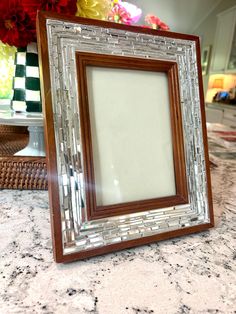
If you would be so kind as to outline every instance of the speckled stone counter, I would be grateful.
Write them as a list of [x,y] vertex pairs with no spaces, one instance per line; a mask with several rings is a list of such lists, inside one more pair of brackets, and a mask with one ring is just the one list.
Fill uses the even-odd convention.
[[23,313],[58,313],[80,314],[87,313],[110,314],[144,314],[158,313],[162,314],[183,313],[236,313],[236,161],[217,158],[216,162],[218,166],[212,169],[212,176],[216,227],[208,231],[183,237],[143,246],[68,264],[57,264],[53,261],[50,234],[49,208],[47,192],[27,191],[0,191],[0,256],[0,314]]

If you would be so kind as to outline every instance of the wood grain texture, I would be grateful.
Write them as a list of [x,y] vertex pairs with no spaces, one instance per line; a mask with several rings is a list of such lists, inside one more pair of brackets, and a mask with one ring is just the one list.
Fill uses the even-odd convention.
[[151,236],[141,238],[133,240],[126,241],[98,248],[88,250],[80,252],[76,252],[68,255],[60,256],[55,262],[62,263],[71,262],[76,260],[83,259],[99,255],[106,254],[119,250],[121,250],[147,244],[158,241],[165,240],[173,238],[182,236],[187,234],[191,234],[204,231],[214,226],[210,223],[205,224],[184,228],[177,230],[165,232]]
[[205,161],[206,165],[207,187],[208,200],[209,208],[209,212],[211,224],[212,227],[214,227],[214,214],[213,209],[212,188],[211,181],[210,168],[209,153],[207,135],[206,121],[205,106],[204,97],[203,82],[202,78],[201,57],[200,41],[198,37],[195,42],[196,42],[196,47],[197,61],[198,74],[199,82],[200,104],[202,123],[202,129],[203,137],[204,149]]
[[45,138],[46,158],[48,173],[48,184],[50,208],[50,215],[51,229],[54,257],[57,262],[63,255],[62,225],[60,209],[57,165],[56,156],[56,152],[55,135],[54,131],[52,102],[51,87],[50,74],[49,59],[47,39],[46,22],[44,15],[39,12],[37,18],[37,22],[36,26],[37,30],[37,35],[39,59],[40,79],[40,83],[44,117],[44,130]]
[[[77,65],[79,98],[82,146],[83,148],[84,173],[86,197],[86,210],[88,214],[88,219],[90,220],[112,216],[128,214],[141,211],[155,209],[189,203],[188,199],[186,173],[182,127],[181,110],[179,91],[177,65],[175,62],[163,61],[106,55],[101,54],[76,52],[76,57]],[[87,66],[92,66],[133,70],[149,71],[158,73],[163,72],[167,75],[168,82],[169,104],[171,124],[171,128],[173,148],[173,157],[175,174],[176,194],[169,196],[123,203],[104,206],[98,206],[96,200],[95,171],[94,166],[93,155],[92,138],[90,120],[88,96],[87,79],[86,70]],[[129,119],[135,119],[134,114]],[[155,134],[153,134],[153,142],[155,138]],[[158,93],[158,85],[156,91]]]

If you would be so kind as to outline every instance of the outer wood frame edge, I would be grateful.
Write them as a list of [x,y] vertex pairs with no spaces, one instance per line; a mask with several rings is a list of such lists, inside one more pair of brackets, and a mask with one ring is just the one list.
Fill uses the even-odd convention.
[[141,238],[113,244],[107,246],[84,251],[61,256],[62,257],[55,262],[61,263],[65,263],[92,257],[100,255],[108,254],[120,250],[122,250],[152,243],[160,241],[187,235],[190,234],[201,232],[213,227],[212,223],[205,223],[207,224],[198,225],[181,229],[166,232],[150,236]]
[[[37,21],[37,34],[39,51],[40,69],[40,80],[42,95],[44,116],[45,138],[46,148],[47,154],[46,158],[49,174],[49,192],[52,240],[54,257],[55,261],[59,263],[65,262],[69,262],[111,252],[166,239],[198,232],[206,230],[214,226],[213,208],[211,186],[209,161],[204,103],[200,57],[200,48],[199,37],[194,35],[182,34],[172,32],[152,30],[139,27],[116,24],[109,22],[88,19],[46,12],[38,12]],[[210,217],[210,223],[207,223],[195,226],[167,232],[150,237],[141,238],[137,240],[132,240],[115,244],[100,248],[66,255],[63,254],[62,236],[61,225],[61,215],[59,207],[59,201],[58,180],[56,175],[51,175],[57,173],[56,156],[56,150],[54,133],[51,92],[51,88],[46,30],[46,19],[58,20],[59,19],[68,22],[73,22],[104,27],[112,27],[112,28],[147,34],[156,35],[172,38],[177,38],[187,40],[194,41],[196,45],[197,62],[199,82],[199,87],[203,137],[206,166],[209,211]],[[44,61],[44,67],[42,67],[42,58]]]
[[[48,172],[48,185],[50,209],[51,237],[52,235],[53,252],[54,258],[56,262],[60,261],[63,257],[62,227],[60,208],[59,193],[57,171],[56,148],[54,130],[51,88],[49,60],[46,25],[46,17],[38,11],[36,25],[38,46],[40,77],[40,83],[42,99],[43,109],[44,130],[46,153],[46,160]],[[42,59],[44,64],[42,66]]]
[[108,21],[94,19],[84,18],[72,15],[59,14],[54,12],[44,11],[38,11],[37,15],[39,20],[47,22],[46,21],[46,19],[58,20],[63,20],[64,22],[79,23],[87,25],[91,25],[104,27],[116,29],[126,30],[131,32],[142,33],[146,34],[162,36],[171,38],[175,38],[194,41],[198,40],[199,38],[198,36],[194,35],[178,33],[170,31],[164,31],[146,28],[138,26],[133,26],[116,23]]
[[210,168],[209,151],[208,146],[207,132],[206,123],[205,104],[204,100],[203,81],[202,77],[201,60],[201,53],[200,42],[199,37],[197,37],[195,42],[196,46],[197,64],[198,74],[199,84],[200,106],[201,115],[202,123],[203,141],[204,147],[206,175],[207,177],[207,191],[208,199],[209,211],[211,227],[214,227],[215,224],[214,221],[213,202],[212,191],[211,179]]

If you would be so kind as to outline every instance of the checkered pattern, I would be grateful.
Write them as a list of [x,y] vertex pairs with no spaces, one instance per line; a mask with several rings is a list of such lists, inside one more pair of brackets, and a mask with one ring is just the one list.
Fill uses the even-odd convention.
[[18,48],[16,53],[15,64],[15,75],[13,79],[13,88],[14,92],[12,102],[12,106],[13,110],[17,111],[38,112],[42,111],[40,88],[39,71],[38,62],[37,43],[31,43],[25,48]]

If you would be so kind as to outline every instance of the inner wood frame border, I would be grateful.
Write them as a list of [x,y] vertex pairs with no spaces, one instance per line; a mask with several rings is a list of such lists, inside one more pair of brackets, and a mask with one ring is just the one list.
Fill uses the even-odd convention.
[[[76,52],[76,60],[78,80],[79,102],[83,161],[83,166],[85,190],[87,219],[90,220],[118,215],[128,214],[141,211],[168,207],[188,203],[188,197],[185,160],[184,153],[184,146],[182,124],[181,107],[179,91],[178,68],[177,63],[168,61],[153,60],[119,56],[80,52]],[[175,177],[176,194],[171,196],[126,202],[102,206],[98,206],[96,200],[95,172],[94,169],[92,139],[89,106],[87,80],[86,68],[90,66],[108,68],[116,68],[130,70],[135,70],[148,71],[160,73],[164,73],[167,75],[168,85],[169,103],[172,143],[173,147],[173,158]],[[158,85],[156,91],[158,93]]]

